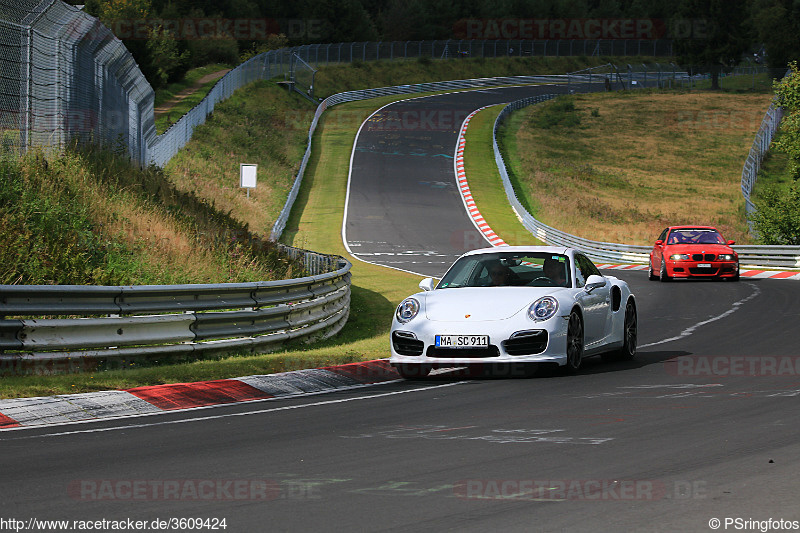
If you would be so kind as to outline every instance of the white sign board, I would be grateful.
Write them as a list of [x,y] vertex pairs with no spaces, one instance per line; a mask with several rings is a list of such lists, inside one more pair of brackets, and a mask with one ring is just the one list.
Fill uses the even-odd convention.
[[257,174],[257,165],[253,164],[240,164],[240,188],[255,188],[257,180],[256,176]]

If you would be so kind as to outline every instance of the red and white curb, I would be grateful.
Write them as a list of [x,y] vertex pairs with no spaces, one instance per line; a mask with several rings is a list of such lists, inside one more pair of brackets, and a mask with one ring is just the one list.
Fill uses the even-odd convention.
[[482,110],[492,106],[485,106],[474,111],[468,115],[462,124],[457,143],[454,161],[455,171],[458,185],[461,196],[468,213],[477,229],[482,233],[492,246],[507,246],[507,244],[492,230],[479,211],[472,196],[466,177],[464,166],[464,152],[466,143],[465,136],[469,123],[473,116]]
[[[796,271],[777,271],[765,270],[750,268],[752,269],[740,269],[740,276],[744,278],[757,279],[787,279],[800,280],[800,272]],[[617,264],[597,264],[598,269],[609,270],[636,270],[647,271],[649,267],[645,265]]]
[[[468,115],[462,124],[457,143],[455,158],[455,169],[458,187],[466,209],[474,224],[477,228],[493,246],[507,246],[507,243],[494,232],[482,216],[476,205],[467,181],[464,165],[464,154],[466,143],[465,135],[470,121],[477,113],[491,106],[485,106],[474,111]],[[778,271],[754,269],[740,269],[740,277],[755,279],[787,279],[800,280],[800,271]],[[597,268],[605,270],[648,270],[648,265],[616,264],[597,264]]]
[[256,375],[237,378],[198,382],[138,387],[133,389],[41,397],[0,400],[0,429],[15,429],[48,425],[75,423],[113,418],[147,415],[172,411],[324,392],[399,380],[400,376],[387,360],[376,360],[328,367],[265,375]]

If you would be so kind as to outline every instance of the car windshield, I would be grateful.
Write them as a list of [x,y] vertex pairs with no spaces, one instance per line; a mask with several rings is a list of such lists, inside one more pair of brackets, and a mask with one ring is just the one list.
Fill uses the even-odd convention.
[[533,287],[567,287],[571,285],[570,278],[569,258],[564,255],[539,252],[500,252],[472,255],[460,258],[447,272],[438,285],[437,289],[467,287],[526,286]]
[[726,244],[723,238],[717,230],[697,228],[699,229],[675,229],[671,231],[667,240],[667,244]]

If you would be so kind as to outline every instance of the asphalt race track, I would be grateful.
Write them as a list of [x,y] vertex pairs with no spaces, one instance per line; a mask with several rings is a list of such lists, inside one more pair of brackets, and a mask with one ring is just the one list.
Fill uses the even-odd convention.
[[458,133],[465,118],[475,110],[484,106],[514,101],[531,96],[566,92],[566,86],[545,85],[473,91],[404,100],[385,107],[373,114],[363,125],[358,136],[352,158],[347,210],[344,232],[346,245],[351,253],[362,260],[430,276],[440,276],[457,257],[471,249],[487,247],[488,243],[469,218],[456,185],[454,166],[454,155]]
[[510,102],[537,95],[605,90],[601,84],[574,83],[568,88],[564,85],[542,85],[480,90],[413,98],[388,105],[375,112],[361,127],[353,150],[343,237],[348,251],[361,260],[428,276],[440,277],[456,258],[472,249],[486,247],[490,244],[468,216],[456,184],[454,157],[459,129],[468,115],[481,107]]
[[[797,348],[800,284],[785,280],[744,280],[737,282],[649,282],[645,271],[607,272],[627,280],[638,298],[640,351],[634,362],[604,362],[594,357],[577,376],[519,377],[514,369],[500,369],[493,375],[442,374],[420,382],[402,381],[332,393],[224,406],[145,417],[0,432],[0,463],[2,470],[0,528],[10,529],[8,520],[92,520],[208,519],[201,532],[225,519],[225,532],[276,531],[687,531],[711,532],[712,518],[721,520],[720,531],[757,530],[763,522],[744,529],[724,520],[800,520],[798,504],[800,359]],[[458,233],[474,230],[454,189],[399,180],[413,168],[431,171],[417,181],[437,182],[452,166],[452,159],[433,155],[453,153],[454,131],[428,131],[428,143],[400,142],[408,133],[362,131],[354,160],[346,235],[351,249],[365,259],[424,274],[436,274],[473,239]],[[467,114],[495,92],[453,96],[442,110]],[[371,211],[356,207],[357,197],[396,186],[392,201]],[[383,149],[401,152],[388,163],[377,163],[372,154]],[[430,194],[430,209],[409,200],[425,197]],[[359,169],[380,165],[380,171],[364,175]]]

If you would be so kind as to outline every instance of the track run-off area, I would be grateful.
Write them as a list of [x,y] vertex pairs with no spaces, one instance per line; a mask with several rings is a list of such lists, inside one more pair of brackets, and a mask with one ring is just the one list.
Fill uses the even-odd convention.
[[[139,417],[0,432],[0,449],[5,482],[0,487],[5,518],[75,520],[225,519],[226,531],[439,531],[443,529],[529,531],[711,531],[715,520],[800,521],[795,474],[800,468],[800,360],[797,348],[800,284],[793,280],[743,279],[739,282],[649,282],[645,270],[605,271],[627,281],[638,299],[640,351],[634,361],[609,363],[589,358],[579,375],[522,378],[514,370],[483,376],[444,372],[420,382],[393,381],[372,386]],[[490,245],[469,217],[457,188],[454,161],[458,132],[466,116],[479,107],[552,92],[552,85],[474,91],[406,100],[381,108],[364,123],[354,145],[343,235],[346,247],[359,259],[427,276],[438,276],[465,250]]]

